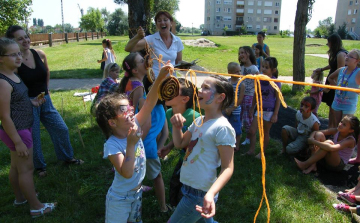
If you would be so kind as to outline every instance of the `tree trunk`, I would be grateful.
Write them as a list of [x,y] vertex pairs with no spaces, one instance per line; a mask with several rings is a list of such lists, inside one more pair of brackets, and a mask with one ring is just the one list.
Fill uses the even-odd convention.
[[[308,21],[308,14],[309,0],[298,0],[297,7],[296,15],[294,25],[295,25],[294,34],[293,58],[293,81],[299,81],[303,82],[305,79],[305,54],[306,32],[306,25]],[[294,84],[292,88],[293,92],[305,89],[303,85],[296,85]]]
[[149,19],[150,11],[150,0],[130,0],[132,1],[128,1],[128,12],[129,32],[129,36],[130,40],[134,35],[136,35],[138,27],[141,26],[147,32],[150,27],[150,17]]

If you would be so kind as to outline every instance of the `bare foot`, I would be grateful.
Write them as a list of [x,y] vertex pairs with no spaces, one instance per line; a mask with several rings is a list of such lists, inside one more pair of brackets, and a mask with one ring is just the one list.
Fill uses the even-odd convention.
[[312,171],[316,172],[317,171],[317,167],[316,164],[312,164],[311,166],[304,170],[303,171],[304,174],[308,174],[312,172]]
[[303,164],[305,163],[298,160],[299,159],[294,158],[295,161],[297,165],[301,170],[305,170],[306,168],[305,164]]

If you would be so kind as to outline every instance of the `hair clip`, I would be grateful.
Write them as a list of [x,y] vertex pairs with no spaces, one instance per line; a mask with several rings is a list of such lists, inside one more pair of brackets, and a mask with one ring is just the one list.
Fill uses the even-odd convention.
[[130,70],[130,67],[127,62],[124,62],[128,70]]

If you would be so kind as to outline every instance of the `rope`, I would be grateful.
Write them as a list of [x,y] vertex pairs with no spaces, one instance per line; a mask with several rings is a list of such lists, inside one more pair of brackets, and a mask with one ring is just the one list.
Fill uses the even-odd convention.
[[[266,192],[266,181],[265,177],[266,171],[266,161],[264,153],[264,141],[263,114],[262,97],[260,80],[268,81],[271,85],[278,93],[281,104],[286,108],[287,106],[284,99],[280,89],[274,82],[278,82],[282,83],[293,84],[308,86],[313,86],[323,88],[333,89],[345,91],[349,91],[353,92],[360,93],[360,89],[349,88],[336,86],[313,83],[300,82],[294,81],[289,81],[276,79],[272,79],[265,75],[261,74],[253,75],[249,74],[244,76],[245,75],[239,75],[223,73],[219,73],[206,71],[201,71],[189,69],[182,69],[174,68],[174,70],[187,71],[185,78],[187,86],[188,84],[188,76],[190,76],[190,80],[193,84],[194,91],[193,100],[193,106],[194,112],[196,108],[195,99],[199,109],[201,120],[200,126],[195,121],[194,124],[198,127],[202,126],[203,122],[203,118],[201,112],[201,108],[199,102],[198,96],[195,92],[196,86],[197,84],[196,73],[211,74],[215,75],[232,76],[241,78],[237,84],[235,92],[235,101],[234,103],[236,106],[237,102],[238,88],[242,81],[246,79],[254,79],[255,93],[256,100],[257,106],[257,113],[261,115],[257,116],[259,134],[260,142],[262,169],[262,174],[261,178],[263,191],[261,200],[258,208],[256,213],[254,217],[254,223],[255,223],[258,215],[261,209],[264,198],[267,208],[267,222],[270,223],[270,217],[271,211],[269,203]],[[159,61],[159,69],[161,64],[165,64],[162,60],[162,55],[156,56],[149,46],[147,48],[147,52],[154,55],[155,59]],[[195,120],[195,112],[193,115],[193,120]]]

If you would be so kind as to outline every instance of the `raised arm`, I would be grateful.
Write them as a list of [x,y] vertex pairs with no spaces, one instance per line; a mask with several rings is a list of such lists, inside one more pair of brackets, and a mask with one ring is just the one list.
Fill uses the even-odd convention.
[[173,116],[170,120],[173,126],[172,130],[172,134],[173,140],[175,147],[180,148],[185,148],[189,144],[192,135],[191,132],[187,131],[184,133],[182,132],[183,124],[186,120],[180,113],[174,115]]
[[145,32],[142,27],[139,27],[137,31],[137,34],[131,39],[130,39],[128,43],[125,47],[125,51],[130,52],[136,52],[141,50],[145,48],[145,44],[146,42],[144,38],[145,36]]
[[170,63],[170,61],[167,61],[166,65],[160,69],[159,76],[158,76],[150,90],[144,103],[144,104],[139,112],[136,116],[138,121],[141,127],[144,124],[148,118],[158,99],[158,93],[157,95],[158,88],[161,82],[166,76],[169,72],[171,70],[173,70],[173,66]]

